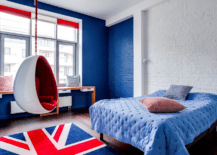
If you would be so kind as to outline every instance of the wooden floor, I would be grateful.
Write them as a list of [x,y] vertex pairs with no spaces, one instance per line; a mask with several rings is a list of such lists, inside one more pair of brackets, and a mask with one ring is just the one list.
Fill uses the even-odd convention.
[[[99,139],[99,134],[94,131],[90,129],[91,124],[88,109],[81,109],[77,110],[72,110],[71,112],[65,111],[67,112],[60,112],[60,113],[59,117],[55,116],[48,116],[41,118],[38,116],[34,116],[18,118],[15,119],[3,120],[0,121],[0,137],[3,136],[14,134],[22,132],[27,131],[53,126],[61,124],[69,123],[73,123],[80,127],[82,129],[90,134],[95,137]],[[215,141],[211,133],[202,139],[194,145],[188,150],[191,155],[217,155],[217,141]],[[111,147],[123,155],[143,155],[144,153],[138,149],[128,144],[120,142],[106,135],[104,135],[104,143]]]

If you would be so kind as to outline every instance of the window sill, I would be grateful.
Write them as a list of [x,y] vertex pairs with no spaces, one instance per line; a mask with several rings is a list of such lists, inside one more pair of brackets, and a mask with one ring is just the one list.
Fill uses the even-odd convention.
[[[58,87],[58,90],[76,90],[85,89],[89,89],[93,88],[95,91],[95,86],[80,86],[78,87]],[[13,94],[13,90],[8,90],[6,91],[0,91],[0,94]]]

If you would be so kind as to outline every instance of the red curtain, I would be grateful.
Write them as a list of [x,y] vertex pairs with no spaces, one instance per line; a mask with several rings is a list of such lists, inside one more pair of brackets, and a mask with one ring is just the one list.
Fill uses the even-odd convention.
[[57,19],[57,24],[59,25],[71,27],[78,29],[79,29],[79,23],[77,23],[73,22],[60,19]]
[[17,9],[8,7],[1,5],[0,6],[0,12],[2,12],[11,14],[22,17],[30,19],[31,17],[31,12],[29,12]]

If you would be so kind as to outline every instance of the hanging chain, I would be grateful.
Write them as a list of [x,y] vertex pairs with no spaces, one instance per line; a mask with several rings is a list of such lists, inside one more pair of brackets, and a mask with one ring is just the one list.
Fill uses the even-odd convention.
[[37,26],[38,12],[38,0],[35,0],[35,55],[37,55]]

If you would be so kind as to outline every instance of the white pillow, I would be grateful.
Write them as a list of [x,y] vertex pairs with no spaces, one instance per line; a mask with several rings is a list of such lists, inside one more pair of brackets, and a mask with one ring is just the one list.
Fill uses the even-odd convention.
[[69,87],[78,87],[80,82],[80,76],[79,75],[77,76],[68,76],[67,74],[67,82],[66,86]]

